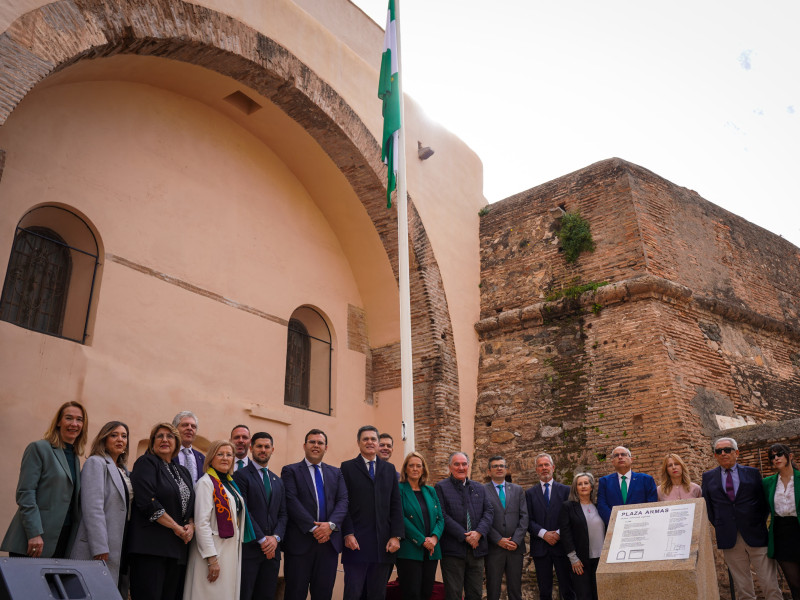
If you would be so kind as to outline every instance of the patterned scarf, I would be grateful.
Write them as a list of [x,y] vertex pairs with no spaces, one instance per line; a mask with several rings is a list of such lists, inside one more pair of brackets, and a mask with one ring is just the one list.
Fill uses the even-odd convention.
[[[210,476],[213,486],[214,502],[219,536],[224,539],[234,537],[234,528],[231,509],[224,487],[232,487],[241,497],[241,493],[230,475],[225,474],[226,482],[226,486],[221,482],[218,472],[210,466],[206,473]],[[244,506],[245,522],[244,544],[255,539],[255,536],[249,514]]]

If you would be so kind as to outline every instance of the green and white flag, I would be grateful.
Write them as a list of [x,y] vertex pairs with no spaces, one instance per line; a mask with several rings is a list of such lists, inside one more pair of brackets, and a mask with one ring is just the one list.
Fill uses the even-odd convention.
[[384,119],[382,142],[382,160],[388,167],[387,198],[387,208],[391,208],[391,192],[396,189],[397,181],[397,171],[399,163],[399,130],[401,126],[401,103],[399,89],[399,77],[395,9],[395,0],[389,0],[385,35],[384,50],[382,57],[379,84],[378,97],[383,100],[382,112]]

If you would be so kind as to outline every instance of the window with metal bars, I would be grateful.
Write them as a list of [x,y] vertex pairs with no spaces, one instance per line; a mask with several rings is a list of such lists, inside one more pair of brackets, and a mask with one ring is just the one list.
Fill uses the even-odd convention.
[[300,307],[293,313],[288,325],[284,404],[290,406],[327,414],[331,413],[331,361],[332,347],[330,331],[324,318],[315,310],[309,307]]

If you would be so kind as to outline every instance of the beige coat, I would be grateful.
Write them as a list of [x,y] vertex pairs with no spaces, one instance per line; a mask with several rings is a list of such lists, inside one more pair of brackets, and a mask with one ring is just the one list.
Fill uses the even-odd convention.
[[[194,512],[195,534],[190,548],[183,600],[220,600],[229,598],[236,600],[240,597],[240,588],[242,557],[242,541],[244,534],[244,511],[241,519],[237,519],[234,499],[228,498],[234,522],[234,536],[226,539],[219,538],[213,495],[213,484],[209,475],[205,474],[195,483],[195,508]],[[213,584],[207,580],[208,572],[207,557],[217,556],[220,564],[219,578]]]

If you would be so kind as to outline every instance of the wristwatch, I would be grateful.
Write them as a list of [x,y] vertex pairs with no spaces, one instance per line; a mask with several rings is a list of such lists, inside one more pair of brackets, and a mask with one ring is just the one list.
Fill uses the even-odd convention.
[[332,531],[336,531],[337,529],[337,528],[334,522],[329,522],[330,527]]

